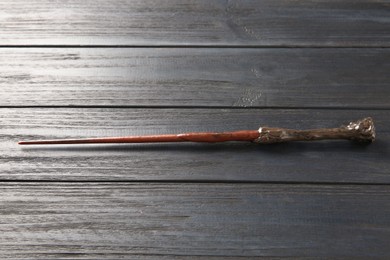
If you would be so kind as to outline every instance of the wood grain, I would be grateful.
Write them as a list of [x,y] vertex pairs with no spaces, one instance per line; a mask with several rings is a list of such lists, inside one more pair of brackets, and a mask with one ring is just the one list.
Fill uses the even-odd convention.
[[92,49],[68,48],[64,49],[42,48],[2,48],[0,52],[0,59],[6,61],[0,64],[0,106],[162,106],[177,107],[296,107],[390,108],[390,76],[390,49],[254,49],[172,48]]
[[281,257],[285,256],[306,257],[314,256],[331,257],[390,257],[390,229],[390,191],[388,186],[348,186],[233,184],[185,184],[79,183],[1,183],[0,190],[2,196],[0,211],[1,220],[0,253],[5,260],[9,256],[20,259],[28,258],[51,259],[57,258],[87,259],[101,257],[107,258],[169,256],[268,256]]
[[[2,0],[0,4],[0,218],[0,259],[167,259],[275,257],[305,258],[390,258],[390,150],[390,76],[390,3],[386,0],[236,0],[109,0],[61,1],[39,0]],[[67,145],[55,147],[20,147],[16,141],[32,139],[74,138],[176,133],[198,131],[231,131],[269,126],[300,129],[332,127],[368,116],[374,117],[378,138],[373,144],[363,145],[345,141],[327,141],[312,143],[292,143],[260,146],[252,143],[199,144]]]
[[186,1],[174,0],[157,1],[151,0],[131,0],[117,1],[113,0],[61,1],[39,0],[6,0],[0,2],[0,41],[2,45],[146,45],[150,46],[173,45],[198,45],[235,46],[240,45],[265,46],[389,46],[389,35],[390,25],[388,1],[353,0],[333,1],[318,0],[314,1],[274,0],[251,1],[199,0]]
[[[2,125],[0,129],[1,155],[0,180],[130,180],[221,181],[333,182],[338,183],[352,182],[367,183],[390,183],[389,168],[390,125],[387,110],[350,110],[222,109],[139,109],[77,108],[30,108],[8,109],[2,108],[0,113]],[[367,116],[373,116],[377,130],[377,139],[372,145],[362,145],[347,141],[321,141],[313,143],[297,143],[266,145],[258,145],[250,143],[196,144],[187,143],[177,144],[160,144],[76,145],[23,147],[17,145],[17,141],[29,139],[47,139],[93,137],[176,133],[198,131],[229,131],[251,129],[256,129],[260,126],[270,126],[300,129],[334,127]]]

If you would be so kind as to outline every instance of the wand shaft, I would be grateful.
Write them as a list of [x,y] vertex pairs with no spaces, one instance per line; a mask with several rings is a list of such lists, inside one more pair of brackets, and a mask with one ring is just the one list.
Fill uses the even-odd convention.
[[179,134],[157,135],[136,136],[118,137],[97,138],[79,139],[51,140],[23,141],[19,142],[20,145],[28,145],[51,144],[82,144],[105,143],[144,143],[167,142],[203,142],[210,143],[232,141],[252,141],[259,137],[259,132],[256,130],[247,130],[243,131],[228,132],[218,133],[205,132],[187,133]]

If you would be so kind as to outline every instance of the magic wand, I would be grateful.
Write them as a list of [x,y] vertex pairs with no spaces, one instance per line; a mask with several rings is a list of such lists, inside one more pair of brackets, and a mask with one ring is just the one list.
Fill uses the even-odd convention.
[[375,138],[375,128],[372,118],[368,117],[357,121],[351,122],[347,125],[336,128],[326,128],[320,129],[298,130],[270,127],[261,127],[257,130],[248,130],[216,133],[212,132],[200,132],[176,134],[156,135],[134,136],[75,139],[40,140],[26,141],[19,142],[20,145],[33,145],[56,144],[82,144],[105,143],[144,143],[167,142],[202,142],[211,143],[233,141],[248,141],[263,144],[276,143],[292,141],[306,141],[332,139],[343,139],[364,142],[372,142]]

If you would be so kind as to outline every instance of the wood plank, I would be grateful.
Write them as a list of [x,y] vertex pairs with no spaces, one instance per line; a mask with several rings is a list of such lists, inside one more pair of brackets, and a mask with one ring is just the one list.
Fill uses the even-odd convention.
[[0,64],[0,106],[147,106],[258,107],[317,107],[390,108],[390,76],[390,49],[230,49],[196,48],[182,49],[172,48],[90,49],[70,48],[66,49],[40,48],[2,48],[0,52],[0,59],[8,61]]
[[99,257],[108,257],[193,256],[270,256],[279,257],[287,256],[304,257],[316,256],[327,257],[390,257],[390,251],[390,193],[389,186],[348,186],[236,184],[194,184],[74,183],[1,183],[0,188],[2,196],[0,203],[1,226],[0,251],[2,257],[51,259],[69,257],[73,259],[87,259]]
[[[0,179],[5,180],[163,180],[254,181],[329,182],[390,183],[390,153],[390,123],[388,119],[389,110],[335,110],[239,109],[161,109],[55,108],[30,108],[8,109],[2,108],[0,112],[1,128]],[[122,136],[137,134],[177,133],[196,131],[224,131],[248,129],[256,129],[263,125],[300,129],[330,127],[337,127],[342,124],[370,115],[375,119],[377,130],[377,141],[370,145],[355,144],[348,141],[323,141],[312,143],[296,143],[259,146],[251,143],[198,144],[185,143],[173,144],[141,144],[53,146],[19,146],[15,143],[22,139],[41,139]]]
[[239,45],[274,46],[389,46],[390,21],[389,16],[390,7],[387,0],[354,0],[332,1],[318,0],[314,1],[304,0],[271,0],[253,1],[192,0],[188,1],[174,0],[157,1],[153,0],[129,0],[121,1],[111,0],[61,1],[39,0],[6,0],[0,2],[0,41],[2,45],[155,45],[224,45],[235,46]]

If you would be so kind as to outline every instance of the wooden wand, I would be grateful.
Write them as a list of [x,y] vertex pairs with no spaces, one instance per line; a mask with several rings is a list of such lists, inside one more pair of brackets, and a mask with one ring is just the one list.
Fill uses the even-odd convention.
[[368,117],[363,119],[349,123],[348,125],[337,128],[314,129],[304,130],[298,130],[269,127],[261,127],[257,130],[248,130],[216,133],[210,132],[200,132],[176,134],[136,136],[116,137],[77,139],[42,140],[26,141],[19,142],[20,145],[33,145],[56,144],[81,144],[104,143],[144,143],[167,142],[202,142],[211,143],[233,141],[248,141],[263,144],[276,143],[292,141],[306,141],[330,139],[343,139],[364,142],[372,142],[375,138],[375,128],[372,118]]

